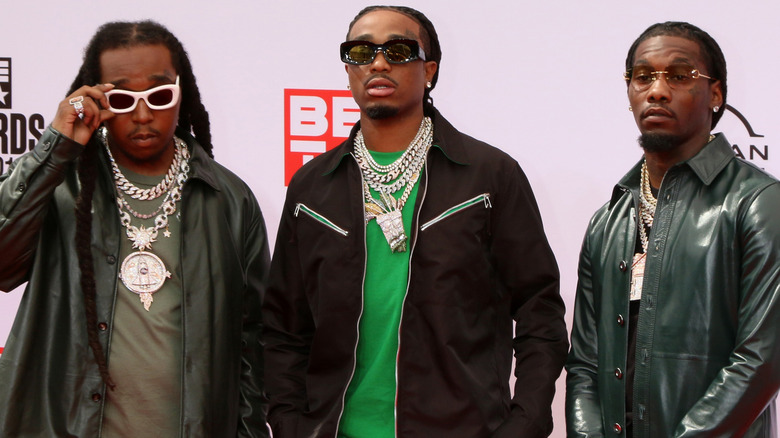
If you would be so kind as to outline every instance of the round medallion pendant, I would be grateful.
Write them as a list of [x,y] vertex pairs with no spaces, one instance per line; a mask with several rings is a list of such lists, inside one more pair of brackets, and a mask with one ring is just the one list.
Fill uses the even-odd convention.
[[120,278],[125,286],[131,291],[137,294],[151,294],[157,291],[163,286],[165,279],[171,277],[171,273],[167,271],[165,266],[161,259],[156,255],[152,253],[144,251],[137,251],[127,256],[122,264],[120,272]]

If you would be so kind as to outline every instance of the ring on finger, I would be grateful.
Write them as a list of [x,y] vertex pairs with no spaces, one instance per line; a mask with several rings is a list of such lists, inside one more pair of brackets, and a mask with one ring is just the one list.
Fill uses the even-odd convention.
[[76,113],[80,120],[84,120],[84,108],[82,103],[85,97],[82,96],[77,96],[69,99],[68,103],[73,106]]

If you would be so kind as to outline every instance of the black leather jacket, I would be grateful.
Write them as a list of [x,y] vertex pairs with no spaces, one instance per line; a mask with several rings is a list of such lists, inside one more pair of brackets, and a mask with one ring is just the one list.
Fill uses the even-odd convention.
[[[85,315],[75,245],[74,201],[79,189],[74,164],[83,147],[48,128],[32,152],[20,157],[0,180],[0,289],[8,291],[28,280],[24,296],[0,362],[0,437],[99,437],[105,389],[87,341]],[[240,179],[208,157],[188,134],[176,133],[189,144],[192,153],[190,177],[185,186],[181,205],[182,219],[181,253],[183,354],[181,424],[182,437],[268,436],[264,413],[266,407],[262,395],[262,356],[260,307],[269,261],[264,222],[254,195]],[[107,330],[99,333],[105,352],[110,335],[118,274],[120,240],[125,238],[117,213],[114,185],[105,153],[101,153],[101,167],[94,196],[92,244],[97,288],[98,321],[107,323]]]
[[[416,202],[409,247],[411,252],[409,281],[401,318],[397,365],[396,434],[403,437],[426,437],[547,436],[552,429],[551,406],[555,383],[566,357],[567,343],[563,303],[558,292],[558,269],[543,231],[542,222],[531,188],[516,161],[501,151],[456,131],[439,113],[433,114],[434,144],[429,153]],[[270,284],[264,307],[267,391],[270,399],[269,420],[275,437],[335,437],[354,367],[365,270],[364,218],[361,173],[351,154],[356,126],[347,142],[311,161],[295,174],[289,186],[274,255]],[[517,361],[515,395],[511,398],[509,385],[513,347]],[[518,323],[512,336],[512,320]]]
[[[780,344],[777,340],[780,321],[780,182],[734,156],[727,138],[720,134],[694,157],[669,169],[660,189],[647,257],[637,330],[633,407],[634,437],[772,437],[776,435],[775,398],[780,386]],[[621,377],[627,361],[630,266],[636,242],[640,171],[641,161],[616,187],[611,201],[593,216],[582,247],[572,338],[572,346],[567,365],[567,420],[569,437],[621,436],[625,414],[625,380]]]

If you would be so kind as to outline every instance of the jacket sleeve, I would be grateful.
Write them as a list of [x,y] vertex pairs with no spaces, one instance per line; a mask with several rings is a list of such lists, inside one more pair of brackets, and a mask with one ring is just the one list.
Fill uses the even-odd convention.
[[28,272],[32,264],[40,230],[55,190],[65,179],[65,171],[83,151],[84,147],[64,136],[49,126],[44,132],[33,150],[20,157],[9,166],[9,171],[0,177],[0,255],[0,290],[8,292],[27,281]]
[[737,242],[742,252],[737,339],[727,365],[721,369],[704,394],[686,414],[676,428],[674,436],[687,438],[696,437],[731,437],[742,436],[754,421],[775,398],[780,388],[780,343],[776,342],[780,329],[780,221],[777,214],[780,203],[780,183],[776,182],[757,193],[739,213]]
[[264,383],[264,362],[262,336],[263,322],[261,309],[267,283],[270,261],[265,224],[256,200],[253,196],[248,200],[249,220],[250,225],[245,236],[246,245],[245,250],[247,284],[244,293],[244,300],[242,320],[242,347],[240,396],[238,437],[269,437],[270,433],[266,423],[267,401],[263,393]]
[[269,410],[268,419],[275,438],[296,437],[296,425],[306,407],[306,393],[305,376],[314,329],[313,318],[305,296],[302,275],[294,229],[294,206],[291,202],[294,182],[288,189],[287,200],[281,219],[273,256],[269,286],[263,307],[265,326],[264,336],[266,357],[266,390],[269,401]]
[[509,292],[511,303],[510,311],[516,324],[513,345],[516,362],[514,373],[516,380],[510,415],[495,432],[494,437],[546,437],[551,433],[553,425],[551,407],[555,390],[555,383],[564,364],[568,347],[567,332],[564,319],[565,308],[559,293],[559,274],[557,264],[544,232],[541,216],[529,183],[519,166],[513,162],[513,167],[508,170],[504,185],[494,200],[491,222],[492,255],[502,286]]
[[571,340],[571,347],[566,366],[567,371],[566,386],[566,410],[567,436],[572,437],[592,438],[605,436],[598,390],[597,368],[598,364],[598,329],[592,272],[592,261],[590,242],[591,230],[589,229],[584,240],[580,254]]

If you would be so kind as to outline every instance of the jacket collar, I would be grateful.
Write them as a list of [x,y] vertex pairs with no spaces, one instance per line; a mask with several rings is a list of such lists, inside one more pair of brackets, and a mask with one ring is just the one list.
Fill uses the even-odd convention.
[[213,188],[214,190],[219,191],[219,187],[216,168],[215,170],[216,163],[205,151],[203,148],[191,134],[183,130],[177,128],[176,135],[187,143],[190,150],[190,174],[188,179],[197,179],[201,180]]
[[715,138],[710,142],[696,155],[683,164],[687,164],[702,181],[706,185],[710,185],[721,171],[726,167],[729,162],[735,158],[733,150],[724,134],[718,133]]
[[[685,166],[689,167],[705,185],[709,185],[714,181],[717,176],[735,156],[730,144],[723,133],[718,133],[713,140],[708,143],[695,155],[691,158],[672,167]],[[643,160],[640,160],[619,182],[613,191],[611,203],[613,205],[625,190],[638,189],[640,182],[640,174]]]
[[[442,116],[438,110],[434,109],[432,114],[425,114],[431,117],[434,127],[434,136],[432,148],[437,148],[452,162],[463,165],[468,165],[470,162],[468,154],[468,150],[463,143],[461,134]],[[325,167],[326,171],[322,175],[326,175],[334,171],[354,149],[354,139],[360,128],[360,120],[353,127],[347,140],[337,146],[334,153],[329,159]]]

